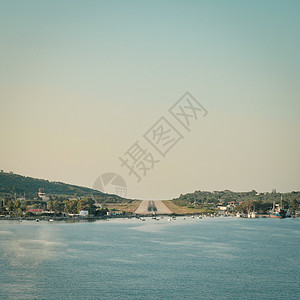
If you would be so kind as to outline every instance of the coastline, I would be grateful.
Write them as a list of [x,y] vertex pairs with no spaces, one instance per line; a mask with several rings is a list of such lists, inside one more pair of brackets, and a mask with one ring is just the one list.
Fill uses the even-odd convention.
[[[23,218],[17,217],[0,217],[0,221],[20,221],[18,222],[27,221],[56,221],[68,221],[72,222],[89,221],[103,220],[120,219],[132,219],[151,218],[155,218],[157,219],[167,217],[177,218],[175,217],[197,218],[201,219],[208,218],[229,218],[244,219],[248,219],[253,220],[253,218],[241,217],[238,218],[234,215],[210,215],[188,214],[177,214],[173,213],[171,214],[131,214],[125,215],[103,216],[77,217],[38,217],[40,216]],[[267,214],[260,214],[262,215],[257,215],[255,219],[268,218],[273,219]],[[300,215],[295,215],[283,219],[300,218]]]

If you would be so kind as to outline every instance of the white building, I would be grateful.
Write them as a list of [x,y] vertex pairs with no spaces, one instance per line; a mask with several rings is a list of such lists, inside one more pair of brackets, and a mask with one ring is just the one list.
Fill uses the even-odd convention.
[[49,199],[49,197],[47,197],[43,189],[41,188],[39,188],[38,197],[42,199],[44,201],[48,201]]
[[86,210],[82,210],[79,212],[79,216],[82,217],[87,217],[89,214],[90,213]]

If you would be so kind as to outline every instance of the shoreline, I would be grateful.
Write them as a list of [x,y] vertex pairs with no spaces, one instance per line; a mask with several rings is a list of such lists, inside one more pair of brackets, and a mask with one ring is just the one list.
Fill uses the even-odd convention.
[[[208,218],[222,218],[222,219],[226,218],[249,219],[253,219],[270,218],[270,216],[265,214],[263,215],[257,215],[256,218],[239,217],[239,218],[233,215],[225,216],[220,215],[218,216],[205,215],[193,214],[161,214],[157,215],[143,214],[139,214],[137,215],[127,215],[107,216],[79,217],[75,218],[71,217],[32,217],[27,218],[13,217],[0,217],[0,221],[37,221],[35,222],[44,221],[48,221],[46,222],[55,221],[93,221],[100,220],[123,219],[131,219],[152,218],[156,218],[158,219],[162,217],[170,217],[177,218],[175,217],[197,218],[203,219]],[[282,219],[300,218],[300,215],[295,215],[293,216]]]

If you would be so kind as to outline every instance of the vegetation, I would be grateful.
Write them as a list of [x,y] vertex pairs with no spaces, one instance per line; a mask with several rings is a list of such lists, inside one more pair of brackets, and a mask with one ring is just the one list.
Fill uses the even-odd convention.
[[267,213],[272,207],[274,202],[279,205],[282,196],[282,202],[283,206],[293,212],[294,212],[299,208],[300,198],[300,192],[282,193],[258,193],[254,190],[247,192],[233,192],[229,190],[217,191],[211,192],[201,191],[197,191],[183,195],[182,194],[177,198],[173,199],[170,204],[168,200],[164,203],[175,212],[182,213],[202,213],[203,209],[205,211],[212,210],[216,211],[218,206],[227,206],[230,202],[234,201],[235,205],[234,211],[244,212],[245,213],[254,209],[260,213]]
[[[56,215],[61,215],[62,213],[73,214],[77,214],[82,210],[88,210],[90,215],[98,216],[106,214],[110,209],[128,212],[132,212],[138,205],[138,201],[122,198],[116,195],[106,194],[99,191],[88,188],[71,185],[59,182],[50,182],[47,180],[37,179],[0,171],[0,215],[20,216],[32,216],[37,214],[26,210],[33,209],[43,209],[48,214],[51,212]],[[43,189],[46,193],[46,199],[38,198],[38,193],[39,189]]]
[[174,201],[166,200],[165,199],[164,203],[170,210],[174,212],[174,214],[180,215],[193,214],[210,214],[215,213],[215,208],[211,206],[205,206],[191,207],[188,205],[184,205],[183,201],[182,203],[181,201],[181,205],[175,204]]
[[103,203],[103,207],[112,212],[119,211],[123,213],[133,213],[139,205],[141,201],[137,200],[128,200],[128,202],[124,202],[114,203]]
[[[132,213],[138,206],[141,201],[135,200],[125,199],[115,195],[106,194],[89,188],[72,185],[27,177],[1,171],[0,174],[0,215],[23,216],[34,216],[30,209],[40,209],[56,215],[60,215],[64,212],[68,214],[77,214],[82,210],[88,210],[90,215],[105,215],[108,211],[115,212]],[[296,212],[299,208],[300,200],[300,192],[283,193],[258,193],[254,190],[247,192],[233,192],[229,190],[212,192],[198,191],[179,196],[178,198],[163,202],[176,214],[209,214],[217,212],[219,206],[227,206],[233,202],[235,204],[229,207],[232,212],[238,211],[245,213],[254,210],[263,214],[267,213],[272,207],[274,202],[278,204],[282,200],[284,207],[292,212]],[[41,187],[47,194],[47,199],[42,199],[38,197],[38,191]]]
[[[36,200],[16,201],[9,200],[4,207],[3,205],[3,201],[0,202],[0,215],[8,215],[16,217],[31,217],[37,215],[54,215],[59,216],[63,213],[72,214],[78,214],[82,210],[87,210],[89,213],[89,215],[99,216],[107,214],[108,208],[97,207],[95,201],[91,198],[87,197],[80,199],[65,199],[62,197],[58,197],[53,200],[45,201]],[[42,209],[45,211],[36,214],[31,212],[32,209]]]
[[31,199],[37,198],[38,189],[42,188],[49,195],[56,195],[80,197],[85,197],[92,196],[97,201],[104,201],[114,202],[124,199],[116,195],[112,195],[103,193],[99,191],[85,187],[67,184],[60,182],[51,182],[47,180],[33,178],[5,172],[1,171],[0,174],[0,196],[5,199],[15,199],[15,197],[20,197],[26,195],[26,198]]

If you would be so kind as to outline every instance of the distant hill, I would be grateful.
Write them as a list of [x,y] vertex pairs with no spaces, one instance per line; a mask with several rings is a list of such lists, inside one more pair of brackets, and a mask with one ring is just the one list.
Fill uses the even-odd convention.
[[26,194],[26,198],[28,197],[32,198],[36,197],[38,192],[39,188],[42,188],[47,195],[52,195],[75,196],[80,197],[89,196],[93,195],[99,199],[104,200],[108,198],[111,200],[119,200],[124,199],[116,195],[112,195],[106,194],[96,190],[85,187],[62,183],[63,182],[52,182],[47,180],[34,178],[11,173],[7,173],[2,171],[0,173],[0,195],[7,194],[13,195],[15,193],[19,196]]
[[272,203],[274,201],[279,204],[281,197],[283,197],[283,202],[288,203],[294,199],[300,203],[300,191],[295,191],[287,193],[258,193],[254,190],[247,192],[235,192],[228,190],[222,191],[216,191],[212,192],[204,191],[195,191],[195,192],[182,195],[182,193],[179,197],[172,200],[175,204],[180,205],[189,205],[193,206],[195,205],[210,204],[214,204],[223,203],[223,205],[227,205],[230,201],[235,201],[236,203],[248,201],[263,201]]

